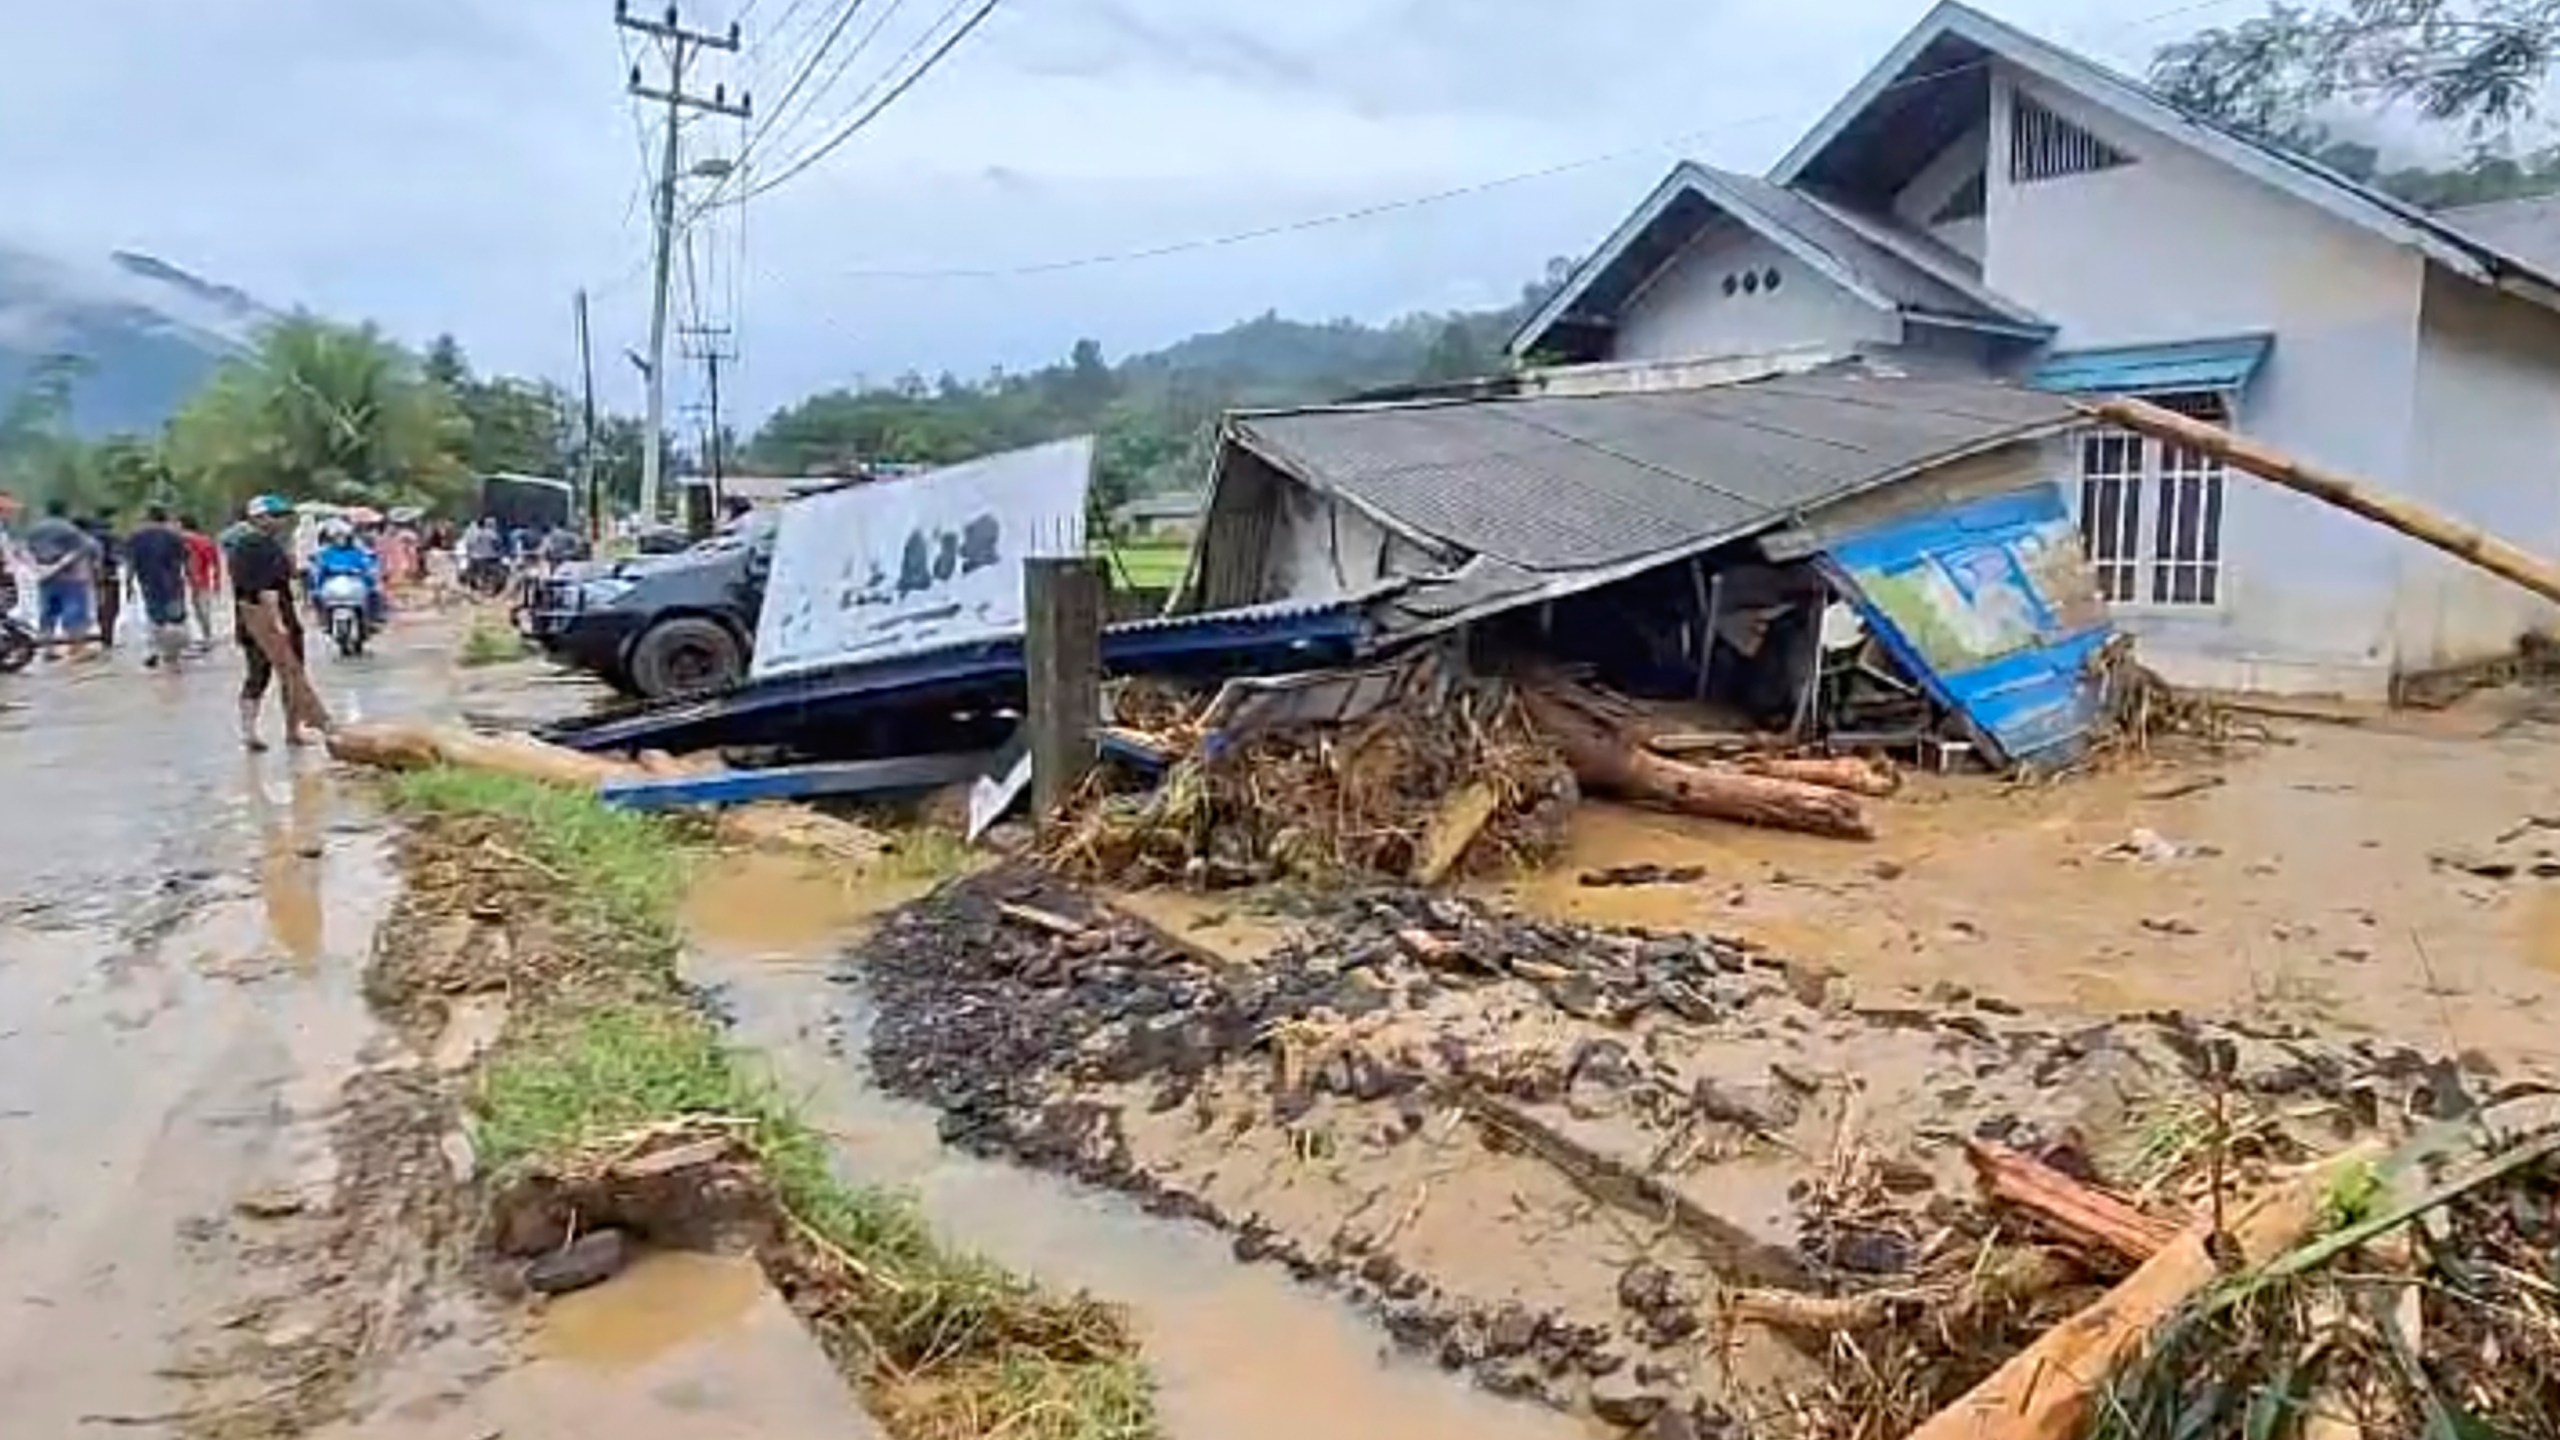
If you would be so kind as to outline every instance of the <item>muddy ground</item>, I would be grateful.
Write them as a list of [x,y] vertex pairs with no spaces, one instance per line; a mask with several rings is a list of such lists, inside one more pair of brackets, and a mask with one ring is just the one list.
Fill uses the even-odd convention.
[[2560,743],[2537,696],[2505,694],[2444,714],[2284,729],[2277,743],[2034,787],[1925,776],[1882,810],[1885,840],[1848,846],[1586,804],[1558,867],[1461,897],[1268,893],[1093,895],[1020,870],[980,878],[889,920],[843,969],[879,1009],[868,1052],[885,1086],[937,1106],[954,1142],[1078,1177],[1231,1237],[1234,1254],[1345,1295],[1405,1348],[1494,1390],[1665,1435],[1759,1426],[1817,1358],[1765,1331],[1718,1325],[1719,1300],[1755,1283],[1853,1292],[1917,1274],[1984,1225],[1962,1150],[1976,1136],[2158,1182],[2164,1145],[2191,1144],[2208,1053],[2229,1047],[2234,1103],[2266,1153],[2296,1157],[2540,1085],[2560,1064],[2540,1010],[2553,996],[2560,844],[2532,817],[2560,811]]

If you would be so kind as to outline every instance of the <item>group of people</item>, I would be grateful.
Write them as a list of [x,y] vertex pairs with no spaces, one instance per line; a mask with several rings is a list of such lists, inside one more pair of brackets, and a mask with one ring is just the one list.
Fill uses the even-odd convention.
[[[233,632],[246,662],[239,697],[240,738],[250,751],[264,751],[259,719],[282,661],[298,665],[305,651],[297,589],[338,568],[355,568],[374,585],[396,564],[404,574],[421,568],[416,545],[369,541],[339,519],[301,528],[296,506],[279,495],[261,495],[250,501],[240,522],[211,537],[190,517],[173,517],[166,506],[151,505],[139,526],[121,535],[103,513],[76,519],[59,499],[15,537],[0,529],[0,615],[16,609],[15,561],[32,573],[36,591],[36,628],[43,653],[54,659],[100,655],[113,649],[128,588],[139,598],[152,631],[149,667],[175,667],[184,653],[207,651],[216,637],[216,599],[228,578]],[[285,742],[299,747],[310,740],[304,715],[286,698]]]
[[221,586],[222,549],[191,517],[173,518],[167,506],[150,506],[141,525],[121,536],[103,512],[75,521],[67,505],[56,499],[18,542],[37,584],[37,637],[48,655],[80,654],[114,647],[128,585],[140,600],[156,643],[145,664],[173,663],[192,623],[196,648],[210,647],[214,639],[214,597]]

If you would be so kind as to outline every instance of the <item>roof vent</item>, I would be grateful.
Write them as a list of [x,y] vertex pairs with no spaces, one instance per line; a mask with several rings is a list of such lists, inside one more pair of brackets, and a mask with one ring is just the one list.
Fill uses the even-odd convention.
[[2132,163],[2130,157],[2085,129],[2023,94],[2013,98],[2011,133],[2010,178],[2013,183],[2031,183],[2114,168]]

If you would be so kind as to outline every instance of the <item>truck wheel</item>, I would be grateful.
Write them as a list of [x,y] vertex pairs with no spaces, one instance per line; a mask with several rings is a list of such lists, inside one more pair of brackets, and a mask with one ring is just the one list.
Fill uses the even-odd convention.
[[633,688],[652,699],[704,690],[732,683],[744,675],[744,650],[732,633],[716,621],[699,617],[678,617],[658,622],[643,634],[633,648],[629,668]]

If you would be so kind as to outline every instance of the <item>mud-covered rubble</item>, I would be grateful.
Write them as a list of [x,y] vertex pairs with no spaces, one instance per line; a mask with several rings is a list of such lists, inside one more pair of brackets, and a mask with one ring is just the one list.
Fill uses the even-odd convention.
[[[1251,963],[1200,950],[1052,879],[1017,870],[958,884],[885,923],[842,972],[873,989],[872,1061],[886,1088],[937,1104],[949,1138],[1130,1192],[1151,1207],[1231,1231],[1240,1258],[1271,1261],[1371,1306],[1400,1342],[1496,1389],[1633,1422],[1714,1428],[1804,1358],[1773,1345],[1721,1347],[1713,1308],[1739,1282],[1856,1291],[1938,1261],[1953,1238],[1989,1231],[1962,1158],[1975,1136],[2066,1159],[2129,1143],[2164,1096],[2192,1094],[2210,1059],[2228,1053],[2237,1103],[2265,1111],[2261,1135],[2290,1127],[2318,1138],[2466,1105],[2491,1077],[2406,1050],[2331,1043],[2301,1029],[2238,1029],[2165,1013],[2061,1029],[2000,1000],[1955,988],[1866,1005],[1843,980],[1728,939],[1597,929],[1512,916],[1470,900],[1380,889],[1314,902],[1300,938]],[[1840,1153],[1851,1142],[1874,1159],[1872,1195],[1856,1207],[1831,1202]]]

